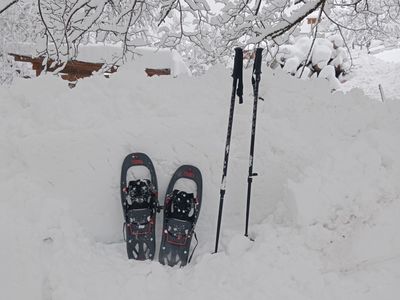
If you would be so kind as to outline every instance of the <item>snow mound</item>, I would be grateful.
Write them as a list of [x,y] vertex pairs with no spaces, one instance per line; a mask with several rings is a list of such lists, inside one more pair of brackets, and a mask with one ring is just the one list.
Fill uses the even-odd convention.
[[[329,83],[331,90],[335,91],[340,88],[340,82],[338,78],[344,77],[341,75],[349,68],[349,60],[347,51],[343,47],[343,42],[341,43],[341,36],[333,36],[326,38],[316,38],[315,40],[306,36],[302,36],[290,41],[291,44],[284,45],[274,51],[278,51],[275,56],[270,53],[267,56],[267,61],[273,69],[280,64],[282,69],[288,73],[302,79],[313,78],[321,78],[326,79]],[[306,67],[303,66],[306,62]]]
[[[199,78],[146,77],[140,62],[125,65],[110,79],[95,77],[80,81],[75,89],[69,89],[64,82],[50,75],[27,81],[19,80],[9,89],[0,88],[0,158],[0,233],[3,242],[0,249],[2,294],[7,299],[125,299],[133,296],[144,299],[174,298],[181,299],[391,299],[399,294],[400,241],[397,229],[400,225],[400,160],[398,156],[400,145],[400,103],[395,101],[380,103],[367,98],[358,90],[332,94],[326,80],[300,81],[280,71],[263,70],[260,94],[266,101],[260,101],[254,167],[259,176],[254,179],[250,231],[253,242],[243,238],[248,158],[252,104],[250,73],[245,73],[245,103],[236,108],[219,254],[211,254],[213,248],[231,84],[230,71],[218,66]],[[204,181],[203,203],[197,231],[200,242],[191,264],[182,269],[165,267],[156,262],[127,261],[122,234],[122,213],[119,196],[120,165],[126,154],[135,151],[146,152],[154,162],[159,182],[161,203],[170,177],[180,164],[192,163],[201,169]],[[161,218],[157,219],[159,234]]]

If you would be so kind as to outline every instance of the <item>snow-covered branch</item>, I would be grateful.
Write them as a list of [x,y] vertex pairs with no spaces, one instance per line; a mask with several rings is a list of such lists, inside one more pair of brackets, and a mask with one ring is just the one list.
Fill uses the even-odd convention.
[[264,40],[269,38],[273,39],[285,34],[285,33],[289,32],[292,28],[296,26],[302,21],[309,15],[315,11],[321,6],[325,5],[326,0],[314,0],[307,3],[297,10],[287,18],[283,17],[281,21],[280,21],[275,25],[269,29],[258,32],[258,35],[252,38],[249,42],[252,43],[258,43]]
[[342,36],[346,39],[346,44],[368,45],[372,39],[400,40],[400,4],[398,0],[273,0],[269,1],[255,0],[216,0],[219,10],[211,9],[208,0],[65,0],[61,1],[45,0],[0,0],[0,30],[5,41],[19,41],[34,40],[37,47],[37,55],[43,55],[60,62],[76,58],[78,54],[80,45],[100,42],[109,43],[118,43],[122,46],[119,59],[124,58],[139,46],[148,46],[176,48],[187,55],[188,60],[193,61],[193,56],[202,61],[196,65],[212,64],[232,53],[233,47],[238,46],[252,48],[257,44],[271,49],[274,45],[281,46],[299,33],[299,28],[305,19],[322,10],[322,18],[317,22],[323,24],[323,31]]

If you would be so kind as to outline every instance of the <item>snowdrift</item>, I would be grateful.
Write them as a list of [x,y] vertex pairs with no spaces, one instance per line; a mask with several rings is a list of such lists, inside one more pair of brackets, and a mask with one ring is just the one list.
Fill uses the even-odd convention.
[[361,89],[370,97],[381,101],[381,95],[379,89],[379,85],[383,86],[384,96],[388,99],[400,99],[400,85],[398,79],[400,75],[400,63],[397,61],[400,60],[400,50],[396,52],[393,50],[391,51],[385,51],[376,56],[367,54],[360,52],[356,52],[353,57],[354,61],[354,67],[351,72],[348,81],[341,85],[340,89],[343,91],[348,91],[356,87]]
[[[80,81],[75,89],[69,89],[62,80],[49,76],[27,81],[19,80],[9,89],[0,89],[0,186],[1,292],[4,299],[146,299],[297,299],[392,299],[400,293],[400,240],[397,229],[400,225],[400,160],[398,156],[400,145],[400,103],[393,101],[381,103],[367,99],[359,89],[346,94],[330,94],[327,80],[300,81],[279,71],[263,70],[260,94],[266,101],[260,102],[254,169],[260,174],[254,181],[250,230],[253,243],[243,237],[247,170],[252,104],[250,74],[245,74],[245,103],[236,108],[222,230],[220,253],[212,255],[215,232],[231,84],[230,71],[217,66],[200,78],[145,77],[141,62],[124,66],[111,80],[98,77]],[[196,228],[200,242],[191,264],[183,269],[165,267],[156,262],[128,261],[122,239],[122,213],[119,196],[120,165],[126,154],[135,151],[146,152],[154,161],[159,181],[161,201],[171,175],[180,164],[191,163],[202,169],[204,184],[202,213]]]

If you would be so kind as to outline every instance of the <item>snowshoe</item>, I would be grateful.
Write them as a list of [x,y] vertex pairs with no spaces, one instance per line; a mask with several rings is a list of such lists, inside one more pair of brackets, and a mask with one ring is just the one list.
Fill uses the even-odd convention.
[[127,156],[123,162],[121,174],[121,199],[125,222],[124,225],[124,237],[126,241],[128,258],[139,260],[153,259],[155,252],[155,235],[156,215],[158,207],[157,179],[154,167],[149,157],[143,153],[132,153]]
[[[199,216],[202,196],[202,177],[200,171],[196,167],[189,165],[183,165],[175,172],[167,188],[164,206],[164,214],[162,240],[160,247],[159,260],[161,264],[172,266],[178,265],[185,266],[190,260],[192,255],[189,256],[191,241],[194,236],[197,242],[195,231],[195,226]],[[182,188],[178,186],[183,184],[179,183],[183,178],[187,183],[188,179],[193,188],[188,188],[188,184]],[[196,245],[192,251],[192,254],[197,245]]]

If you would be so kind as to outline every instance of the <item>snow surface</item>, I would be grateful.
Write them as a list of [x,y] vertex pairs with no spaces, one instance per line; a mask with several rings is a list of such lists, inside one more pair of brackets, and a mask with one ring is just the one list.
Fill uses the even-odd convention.
[[360,88],[369,96],[377,100],[381,100],[379,89],[379,84],[382,85],[384,92],[386,98],[396,99],[400,99],[400,84],[399,80],[400,76],[400,63],[395,62],[397,51],[393,52],[389,50],[382,52],[378,57],[361,52],[355,52],[353,55],[353,64],[354,64],[349,77],[347,81],[341,86],[341,90],[348,91],[354,88]]
[[[111,79],[96,77],[79,81],[77,88],[69,89],[64,82],[50,75],[31,80],[17,80],[10,89],[0,88],[0,178],[1,298],[8,299],[194,299],[347,299],[358,300],[395,299],[400,293],[400,238],[398,232],[400,224],[400,160],[398,154],[400,146],[400,101],[381,102],[370,100],[360,90],[331,94],[327,80],[320,79],[305,81],[294,78],[281,71],[263,70],[260,92],[265,101],[260,101],[254,167],[259,176],[254,179],[250,231],[254,243],[243,237],[248,158],[252,104],[250,74],[245,72],[245,103],[236,107],[224,210],[220,252],[213,254],[221,175],[231,88],[230,70],[216,66],[199,78],[145,77],[141,63],[124,65]],[[126,154],[135,151],[146,152],[153,160],[158,175],[161,203],[170,177],[180,164],[190,163],[200,167],[204,178],[203,205],[197,229],[200,242],[191,264],[181,269],[163,266],[156,262],[128,261],[122,235],[122,212],[119,196],[119,180],[121,163]]]
[[392,50],[387,50],[379,53],[375,55],[377,57],[382,60],[389,62],[391,62],[400,63],[400,49],[390,49]]

